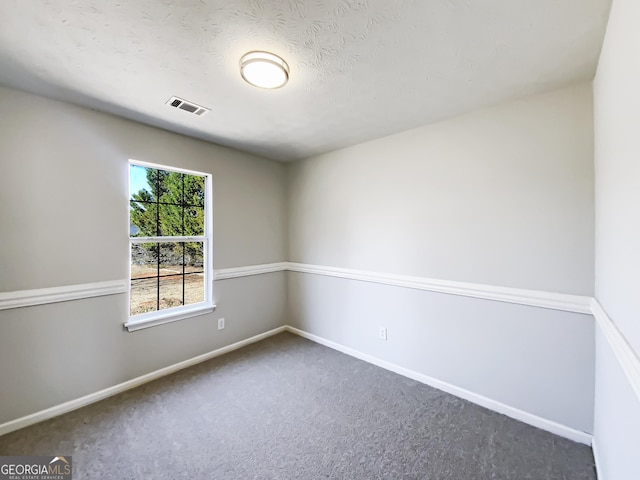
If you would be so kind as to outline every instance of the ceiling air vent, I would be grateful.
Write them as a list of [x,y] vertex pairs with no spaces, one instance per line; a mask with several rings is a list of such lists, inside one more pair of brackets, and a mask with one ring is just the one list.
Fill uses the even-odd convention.
[[206,108],[196,104],[174,96],[169,99],[166,104],[172,107],[177,108],[196,115],[201,116],[210,111],[210,110]]

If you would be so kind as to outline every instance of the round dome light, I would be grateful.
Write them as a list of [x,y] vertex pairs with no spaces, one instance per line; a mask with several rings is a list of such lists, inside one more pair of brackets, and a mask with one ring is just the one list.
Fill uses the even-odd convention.
[[262,88],[269,89],[279,88],[285,85],[289,78],[289,68],[287,64],[283,59],[276,55],[268,52],[257,51],[253,51],[245,54],[240,60],[240,69],[242,78],[251,85]]

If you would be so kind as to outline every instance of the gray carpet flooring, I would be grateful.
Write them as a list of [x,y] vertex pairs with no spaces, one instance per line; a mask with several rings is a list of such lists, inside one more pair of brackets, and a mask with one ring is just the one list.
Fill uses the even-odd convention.
[[290,334],[284,333],[62,416],[0,437],[0,455],[73,455],[74,479],[401,479],[596,479],[590,448],[534,428],[445,393]]

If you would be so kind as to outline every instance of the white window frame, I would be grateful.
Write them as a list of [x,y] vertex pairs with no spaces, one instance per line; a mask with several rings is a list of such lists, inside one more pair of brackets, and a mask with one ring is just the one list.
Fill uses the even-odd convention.
[[[127,232],[131,223],[130,207],[131,193],[131,165],[205,177],[204,228],[204,236],[167,236],[133,237],[129,234],[129,270],[128,307],[129,317],[124,326],[130,332],[153,326],[181,320],[192,317],[212,313],[217,306],[213,303],[213,280],[212,276],[213,268],[213,260],[212,181],[212,175],[207,173],[130,159],[128,165],[128,217]],[[131,245],[137,243],[160,242],[188,242],[191,241],[203,241],[203,262],[205,293],[205,301],[200,303],[180,306],[131,316]]]

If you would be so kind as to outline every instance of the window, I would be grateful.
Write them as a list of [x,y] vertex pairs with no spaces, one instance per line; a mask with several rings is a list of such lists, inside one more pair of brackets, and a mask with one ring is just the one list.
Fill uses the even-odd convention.
[[211,176],[207,174],[139,162],[131,161],[129,173],[130,196],[129,201],[130,277],[130,317],[126,327],[133,330],[213,311],[210,273],[211,269]]

